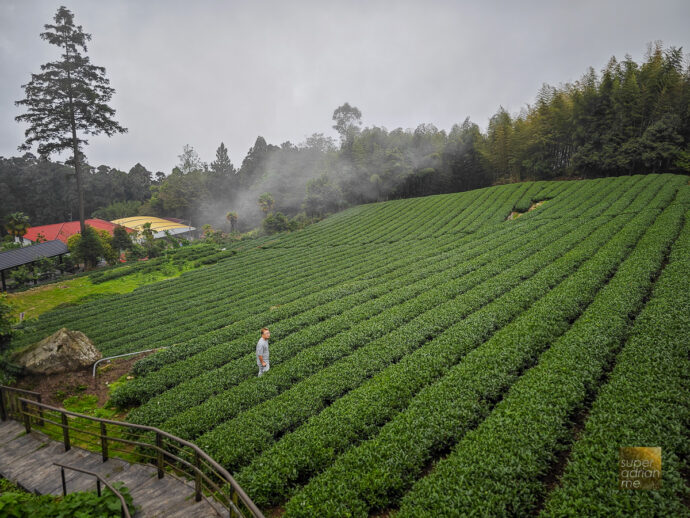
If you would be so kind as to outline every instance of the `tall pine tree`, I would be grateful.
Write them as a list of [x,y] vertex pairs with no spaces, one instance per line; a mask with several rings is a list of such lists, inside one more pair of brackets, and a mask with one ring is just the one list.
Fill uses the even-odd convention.
[[223,176],[227,176],[234,173],[234,168],[228,155],[228,151],[223,142],[221,142],[216,152],[216,160],[211,163],[211,169],[216,175]]
[[62,49],[61,59],[41,66],[42,73],[32,75],[31,81],[23,86],[26,98],[15,103],[26,108],[27,112],[16,117],[17,121],[29,123],[25,133],[26,140],[18,149],[29,151],[34,143],[38,143],[38,153],[44,157],[66,150],[72,150],[71,164],[74,168],[78,195],[81,232],[85,234],[84,198],[82,173],[83,161],[82,146],[89,144],[84,135],[97,135],[103,133],[109,136],[128,131],[113,119],[115,110],[108,106],[114,92],[105,76],[105,68],[93,65],[85,54],[87,50],[86,44],[91,38],[90,34],[84,33],[81,26],[74,26],[74,14],[63,6],[58,9],[54,18],[55,24],[45,24],[46,32],[41,33],[41,38]]
[[232,199],[236,189],[238,180],[235,169],[228,155],[228,151],[222,141],[216,151],[216,160],[210,164],[211,176],[210,174],[208,188],[212,194],[212,198],[219,201],[228,202]]

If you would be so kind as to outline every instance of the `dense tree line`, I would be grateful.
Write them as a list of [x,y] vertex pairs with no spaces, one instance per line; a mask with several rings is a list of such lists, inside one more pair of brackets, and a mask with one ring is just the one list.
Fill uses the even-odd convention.
[[[226,147],[221,142],[213,162],[205,164],[191,146],[186,145],[172,174],[151,173],[138,163],[127,173],[106,167],[89,168],[84,178],[87,214],[111,219],[138,214],[181,218],[199,227],[205,223],[240,230],[250,229],[272,214],[271,226],[287,217],[314,218],[354,204],[473,189],[503,182],[570,177],[588,177],[661,172],[690,173],[690,71],[680,49],[667,48],[658,43],[650,46],[641,65],[627,57],[620,62],[613,57],[599,75],[591,68],[578,81],[555,87],[544,84],[533,103],[514,115],[500,107],[484,131],[468,119],[446,131],[424,123],[414,129],[362,127],[360,110],[346,103],[334,110],[333,121],[341,141],[317,133],[298,144],[271,145],[259,135],[238,169],[231,163]],[[71,168],[27,155],[19,158],[0,159],[0,190],[3,200],[0,218],[19,210],[27,214],[34,225],[74,219],[76,205]],[[267,192],[273,201],[269,210],[258,200]],[[232,221],[226,218],[229,211],[236,213]]]
[[[73,168],[63,164],[38,158],[28,153],[20,157],[8,158],[0,158],[0,219],[5,220],[9,214],[20,211],[28,216],[32,226],[62,222],[78,219],[78,202]],[[142,203],[150,198],[150,187],[157,183],[150,172],[140,164],[136,164],[128,173],[102,165],[97,168],[87,167],[82,179],[85,195],[85,209],[86,217],[90,217],[100,209],[117,202],[135,202]],[[136,208],[134,213],[125,215],[137,215]],[[164,177],[161,172],[157,178]]]
[[512,117],[501,108],[490,121],[482,153],[493,180],[509,177],[514,180],[578,175],[587,177],[659,172],[690,173],[690,74],[681,49],[671,48],[664,50],[660,42],[649,46],[645,62],[639,65],[628,56],[622,61],[612,58],[599,76],[592,68],[577,82],[559,87],[543,86],[533,106],[528,106],[518,117]]

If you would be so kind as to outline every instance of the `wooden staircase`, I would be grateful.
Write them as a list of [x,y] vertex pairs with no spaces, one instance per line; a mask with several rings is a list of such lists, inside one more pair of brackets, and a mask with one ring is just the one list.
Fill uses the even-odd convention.
[[[0,475],[33,493],[62,495],[61,469],[52,463],[58,462],[82,468],[99,474],[111,483],[122,482],[129,488],[134,504],[138,509],[134,517],[187,517],[194,518],[227,516],[227,511],[206,498],[196,503],[194,484],[172,476],[158,479],[156,467],[139,464],[132,464],[116,458],[111,458],[104,462],[99,454],[74,447],[66,452],[62,443],[50,439],[44,435],[33,431],[27,434],[23,425],[15,420],[0,421]],[[68,492],[94,490],[96,486],[95,478],[72,471],[65,471]]]

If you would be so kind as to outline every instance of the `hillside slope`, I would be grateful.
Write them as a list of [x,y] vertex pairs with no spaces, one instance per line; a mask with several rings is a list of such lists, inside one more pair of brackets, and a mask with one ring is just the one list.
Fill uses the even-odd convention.
[[[267,508],[284,504],[287,516],[365,516],[398,507],[402,516],[443,516],[472,508],[494,516],[560,512],[577,499],[583,513],[643,509],[654,515],[684,515],[687,492],[681,474],[687,453],[687,407],[678,396],[688,387],[688,345],[678,337],[690,336],[689,321],[665,322],[658,308],[681,296],[673,288],[678,277],[690,275],[686,254],[690,232],[690,188],[687,176],[642,175],[594,180],[511,184],[462,193],[357,206],[298,232],[282,236],[205,268],[125,294],[45,314],[19,341],[27,344],[62,326],[84,331],[106,355],[167,345],[171,348],[135,364],[136,378],[113,394],[118,405],[135,405],[130,421],[158,426],[198,444],[234,473],[253,500]],[[649,434],[650,423],[637,419],[624,433],[604,416],[637,405],[643,415],[650,403],[644,394],[622,394],[622,380],[636,359],[627,351],[645,352],[639,343],[653,330],[656,317],[663,341],[678,368],[649,374],[666,395],[658,400],[668,434]],[[664,485],[661,493],[616,491],[617,446],[663,446]],[[261,327],[271,327],[271,371],[257,379],[254,347]],[[581,478],[585,468],[609,487],[594,497]],[[597,433],[607,434],[608,450],[595,449]],[[512,210],[523,214],[507,222]],[[592,502],[581,503],[585,491]]]

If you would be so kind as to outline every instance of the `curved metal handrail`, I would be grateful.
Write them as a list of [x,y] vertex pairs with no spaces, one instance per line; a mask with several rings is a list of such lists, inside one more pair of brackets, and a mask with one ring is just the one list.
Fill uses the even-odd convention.
[[127,353],[99,359],[93,364],[92,369],[92,377],[96,377],[96,369],[98,364],[105,361],[109,361],[112,359],[128,356],[141,354],[149,352],[163,350],[169,347],[160,347],[146,350]]
[[117,490],[97,473],[60,463],[54,462],[53,464],[61,468],[63,491],[63,496],[66,496],[67,492],[66,487],[66,482],[64,476],[64,468],[94,476],[97,480],[97,486],[98,496],[101,497],[100,484],[101,482],[119,498],[122,506],[122,518],[131,518],[128,506],[122,494]]

